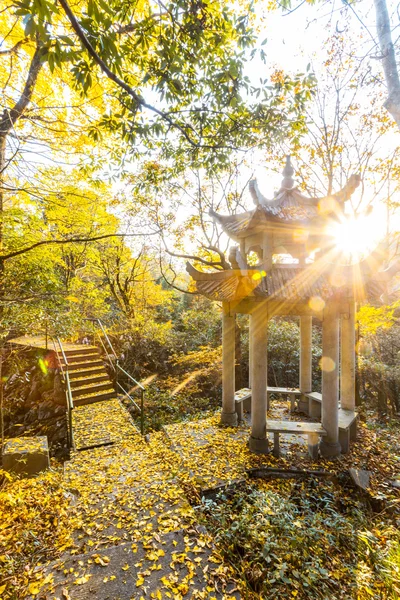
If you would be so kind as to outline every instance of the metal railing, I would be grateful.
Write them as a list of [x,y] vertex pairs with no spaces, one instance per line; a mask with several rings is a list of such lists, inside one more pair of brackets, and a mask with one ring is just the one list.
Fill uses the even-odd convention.
[[[135,408],[140,414],[140,430],[142,435],[144,435],[144,398],[145,388],[141,383],[136,380],[119,364],[119,360],[111,341],[100,319],[96,318],[86,319],[93,323],[94,327],[94,336],[97,336],[104,351],[115,376],[115,383],[116,391],[121,390],[123,393],[124,397],[128,398]],[[139,389],[140,392],[140,405],[135,401],[131,394]],[[96,324],[104,337],[104,340],[96,329]],[[127,383],[123,381],[127,379]]]
[[[58,363],[60,367],[65,387],[67,413],[68,445],[70,449],[75,449],[75,444],[73,428],[72,412],[74,407],[69,375],[69,364],[61,340],[58,336],[56,336],[51,338],[53,342],[54,349],[56,353]],[[60,357],[57,347],[57,343],[58,344],[64,363],[64,367]]]

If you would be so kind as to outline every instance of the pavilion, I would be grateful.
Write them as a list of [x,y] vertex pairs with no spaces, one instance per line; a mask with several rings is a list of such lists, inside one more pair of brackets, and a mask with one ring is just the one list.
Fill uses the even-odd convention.
[[[305,196],[294,186],[293,171],[289,155],[286,159],[281,188],[271,201],[262,195],[255,180],[250,182],[250,192],[255,205],[254,209],[240,214],[222,215],[211,212],[213,218],[236,245],[230,249],[229,261],[232,268],[216,272],[201,272],[188,263],[187,270],[195,282],[198,293],[222,303],[223,389],[221,423],[233,426],[237,424],[237,414],[235,404],[235,318],[238,313],[249,315],[249,340],[251,404],[251,431],[249,446],[252,451],[262,453],[269,452],[267,414],[267,321],[276,316],[298,316],[300,320],[300,344],[299,409],[305,412],[309,411],[309,396],[312,392],[312,318],[322,320],[322,377],[321,422],[319,450],[322,456],[332,457],[340,455],[339,420],[341,413],[351,417],[349,422],[356,421],[355,402],[355,321],[356,303],[364,299],[369,287],[381,289],[393,274],[393,269],[381,271],[385,258],[379,248],[357,265],[342,265],[332,228],[345,219],[344,205],[360,183],[360,175],[352,175],[344,188],[331,196],[315,198]],[[290,262],[280,262],[282,255],[290,255]]]

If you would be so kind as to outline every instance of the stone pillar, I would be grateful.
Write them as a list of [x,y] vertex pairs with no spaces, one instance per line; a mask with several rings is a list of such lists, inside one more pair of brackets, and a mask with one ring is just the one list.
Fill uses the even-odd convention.
[[249,340],[249,380],[248,385],[251,390],[252,386],[252,363],[253,359],[252,355],[253,351],[253,341],[252,332],[251,321],[251,317],[249,314],[249,326],[248,330]]
[[235,401],[234,397],[235,393],[235,316],[231,316],[228,303],[223,303],[222,331],[222,351],[223,355],[222,362],[222,403],[221,424],[230,425],[237,425],[237,416],[235,408]]
[[321,361],[322,375],[322,425],[328,433],[322,439],[320,445],[320,451],[322,456],[329,457],[339,456],[341,449],[339,441],[338,419],[339,387],[339,319],[337,314],[332,307],[328,307],[324,312],[322,330],[322,357]]
[[251,370],[252,392],[251,433],[249,443],[249,447],[251,451],[264,454],[268,452],[268,440],[266,436],[267,389],[267,346],[268,334],[267,330],[268,320],[267,307],[265,303],[260,303],[253,311],[250,316],[250,335],[252,339],[252,349]]
[[341,367],[340,392],[341,408],[346,410],[355,411],[355,359],[355,304],[352,300],[350,303],[349,314],[342,315],[341,320]]
[[[299,381],[299,385],[300,391],[304,394],[312,391],[312,316],[300,316],[300,358]],[[309,412],[309,399],[303,395],[300,398],[298,405],[300,411],[307,413]]]

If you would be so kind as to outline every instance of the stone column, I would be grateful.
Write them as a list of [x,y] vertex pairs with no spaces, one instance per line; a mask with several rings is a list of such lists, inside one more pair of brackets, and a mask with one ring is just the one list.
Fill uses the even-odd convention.
[[237,415],[235,409],[235,402],[234,398],[235,392],[235,316],[231,316],[228,303],[223,303],[222,331],[222,351],[223,355],[222,362],[222,403],[221,424],[230,425],[237,425]]
[[268,320],[267,307],[265,303],[260,303],[253,311],[250,316],[250,335],[252,339],[252,349],[251,370],[252,392],[251,434],[249,442],[249,447],[251,451],[258,453],[268,453],[268,440],[266,436],[267,389],[267,344],[268,334],[267,330]]
[[337,314],[332,307],[328,307],[324,312],[322,328],[322,357],[321,361],[322,375],[322,425],[328,433],[322,439],[320,445],[320,451],[322,456],[329,457],[339,456],[341,449],[339,441],[338,419],[339,387],[339,319]]
[[251,319],[251,315],[249,315],[249,326],[248,330],[249,340],[249,383],[248,383],[250,390],[252,387],[252,364],[253,356],[252,358],[253,348],[253,339],[252,334]]
[[346,410],[355,411],[355,320],[355,304],[352,300],[350,303],[349,314],[342,315],[341,320],[341,368],[340,391],[341,408]]
[[[300,391],[304,394],[312,391],[312,316],[300,316],[300,358],[299,381],[299,385]],[[307,413],[309,412],[309,400],[303,394],[300,398],[298,405],[300,411]]]

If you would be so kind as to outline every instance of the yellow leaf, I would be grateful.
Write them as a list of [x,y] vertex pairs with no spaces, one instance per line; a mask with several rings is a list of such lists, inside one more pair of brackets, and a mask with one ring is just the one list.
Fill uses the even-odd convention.
[[79,303],[79,299],[76,297],[71,295],[66,297],[66,300],[71,301],[69,302]]
[[32,583],[28,586],[28,589],[29,593],[35,595],[39,593],[41,587],[40,582],[37,581]]
[[122,567],[122,570],[127,571],[130,567],[127,563],[126,565]]
[[88,574],[86,575],[81,577],[75,580],[74,584],[79,585],[85,584],[90,579],[91,575],[92,574]]
[[6,587],[7,584],[3,584],[5,585],[0,586],[0,594],[1,594],[5,591]]

